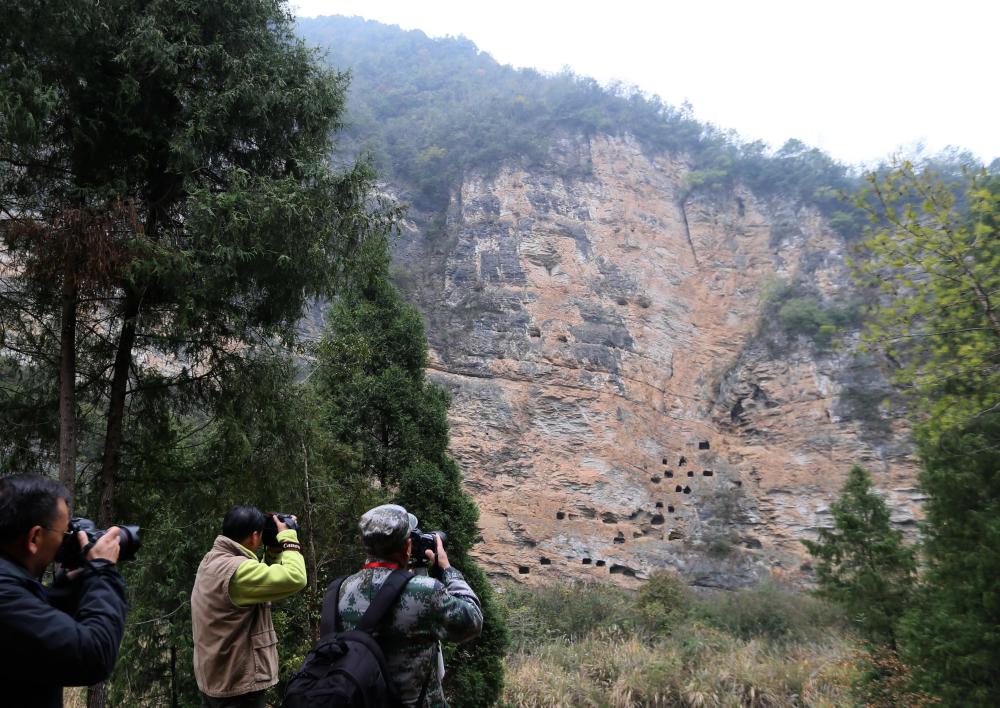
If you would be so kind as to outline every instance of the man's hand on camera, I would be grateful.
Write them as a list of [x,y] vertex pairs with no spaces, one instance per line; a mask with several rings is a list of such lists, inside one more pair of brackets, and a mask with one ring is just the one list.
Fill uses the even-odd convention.
[[[116,564],[119,557],[120,550],[119,535],[121,530],[117,527],[111,527],[91,548],[86,555],[87,560],[91,561],[99,559],[104,559]],[[82,531],[78,531],[78,538],[83,549],[89,542],[87,535]]]
[[[440,536],[435,534],[437,549],[436,555],[437,559],[437,566],[443,571],[450,567],[447,555],[444,549]],[[427,557],[429,564],[434,565],[435,561],[435,552],[426,549],[425,556]]]
[[[288,525],[282,521],[282,520],[277,514],[272,515],[276,525],[278,534],[283,531],[288,530]],[[293,515],[291,517],[293,521],[297,523],[297,516]]]

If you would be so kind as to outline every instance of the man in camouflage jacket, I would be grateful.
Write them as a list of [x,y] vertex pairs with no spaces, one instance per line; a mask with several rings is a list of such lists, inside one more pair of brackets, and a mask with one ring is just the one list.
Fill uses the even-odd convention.
[[[379,630],[374,635],[384,650],[389,675],[404,706],[418,708],[438,708],[447,706],[441,684],[445,669],[439,641],[464,642],[481,634],[483,619],[480,602],[459,571],[449,565],[448,558],[438,536],[437,561],[444,583],[428,576],[417,575],[410,580]],[[344,580],[337,607],[344,631],[354,629],[384,581],[397,568],[407,569],[412,551],[411,533],[417,526],[417,519],[400,506],[390,504],[373,508],[361,517],[359,527],[368,558],[363,569]],[[434,563],[434,553],[427,550],[428,561]],[[426,697],[419,707],[421,693]]]

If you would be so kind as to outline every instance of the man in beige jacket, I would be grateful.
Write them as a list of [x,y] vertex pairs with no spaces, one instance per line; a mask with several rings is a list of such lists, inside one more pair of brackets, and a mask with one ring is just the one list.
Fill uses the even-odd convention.
[[296,532],[275,516],[278,548],[267,550],[271,564],[258,561],[256,553],[261,546],[266,517],[258,508],[250,506],[235,506],[228,511],[223,521],[222,535],[218,536],[199,566],[191,598],[194,645],[194,672],[205,708],[264,708],[266,690],[278,682],[277,639],[271,616],[271,602],[282,599],[302,590],[306,584],[306,570]]

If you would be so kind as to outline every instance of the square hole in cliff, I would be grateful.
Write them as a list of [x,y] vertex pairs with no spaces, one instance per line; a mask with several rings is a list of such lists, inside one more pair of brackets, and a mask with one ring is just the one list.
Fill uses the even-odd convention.
[[691,493],[691,489],[689,486],[685,486],[683,490],[684,495],[685,494],[689,494]]
[[663,508],[664,505],[663,502],[656,502],[655,504],[655,508]]
[[693,477],[694,475],[694,474],[693,470],[689,470],[687,473],[687,477]]
[[606,565],[606,561],[602,560],[598,560],[595,565],[598,567],[603,567]]
[[662,457],[662,463],[663,465],[667,465],[668,463],[668,459],[664,457],[663,459]]
[[529,574],[530,572],[530,568],[526,566],[519,566],[518,569],[519,574]]
[[540,328],[536,326],[532,326],[528,328],[528,332],[529,336],[533,338],[537,338],[541,336]]
[[659,484],[661,480],[662,479],[658,476],[650,476],[650,481],[655,484]]
[[628,577],[636,577],[636,572],[632,569],[626,566],[615,564],[610,567],[610,574],[622,574]]
[[665,476],[668,478],[673,478],[674,474],[672,473],[674,472],[669,470],[665,472]]
[[624,544],[626,539],[625,539],[624,535],[620,532],[612,541],[616,544]]
[[557,520],[564,520],[566,515],[565,516],[565,512],[560,511],[556,513],[556,516]]
[[650,523],[653,525],[662,525],[665,520],[663,514],[655,514],[651,519]]
[[682,466],[686,465],[686,458],[683,456],[681,456],[678,462],[678,466]]
[[548,565],[552,564],[550,559],[546,557],[542,557],[541,559],[540,557],[540,564],[543,565]]
[[683,491],[683,487],[680,485],[676,485],[675,488],[675,492],[679,493]]
[[583,558],[582,560],[582,564],[586,565],[590,565],[592,563],[592,559],[590,558]]
[[699,444],[699,450],[706,450],[710,449],[710,443],[707,441],[700,441]]
[[675,511],[675,509],[673,505],[671,505],[667,507],[667,509],[669,513],[674,513]]
[[711,470],[704,470],[702,475],[706,477],[710,477],[714,476],[714,472]]

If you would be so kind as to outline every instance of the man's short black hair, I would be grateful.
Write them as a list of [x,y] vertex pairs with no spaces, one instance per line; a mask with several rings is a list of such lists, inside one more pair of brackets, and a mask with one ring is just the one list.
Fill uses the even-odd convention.
[[253,533],[263,531],[266,519],[265,514],[256,507],[247,505],[237,505],[229,509],[224,517],[222,533],[226,537],[238,542],[244,540]]
[[47,477],[34,475],[15,475],[0,478],[0,544],[10,543],[37,525],[46,526],[52,523],[58,515],[58,500],[62,499],[69,505],[70,497],[68,490],[56,480]]

